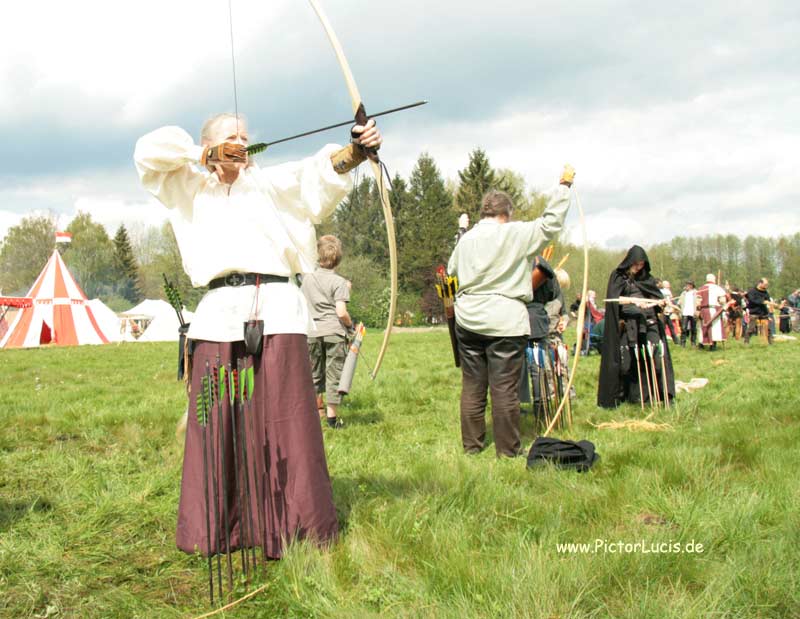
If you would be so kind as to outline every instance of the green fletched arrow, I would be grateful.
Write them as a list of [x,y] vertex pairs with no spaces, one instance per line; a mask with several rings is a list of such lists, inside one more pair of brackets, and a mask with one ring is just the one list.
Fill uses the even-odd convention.
[[175,286],[167,279],[166,274],[162,273],[165,294],[170,305],[173,307],[177,314],[181,327],[186,326],[182,313],[183,303],[179,292]]
[[251,156],[262,153],[262,152],[266,151],[270,144],[266,143],[258,143],[247,147],[247,154]]
[[211,374],[207,374],[207,379],[204,385],[206,392],[206,397],[208,402],[209,412],[214,402],[214,389],[213,378]]
[[224,400],[226,395],[226,370],[225,366],[220,366],[219,369],[218,381],[219,393],[218,400],[221,404]]
[[254,369],[251,365],[246,371],[247,383],[247,397],[248,401],[252,399],[254,391]]
[[229,367],[228,372],[229,381],[230,381],[228,392],[229,394],[229,399],[231,407],[233,407],[235,399],[236,389],[236,371]]
[[197,404],[197,415],[198,423],[202,426],[207,426],[210,403],[208,398],[209,388],[208,376],[203,376],[201,380],[201,389],[196,398]]

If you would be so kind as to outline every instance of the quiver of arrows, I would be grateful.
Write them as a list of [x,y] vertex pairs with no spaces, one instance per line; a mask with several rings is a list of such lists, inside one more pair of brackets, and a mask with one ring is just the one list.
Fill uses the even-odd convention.
[[456,277],[447,275],[444,266],[440,266],[436,272],[436,285],[437,294],[442,300],[445,317],[447,321],[454,358],[455,367],[460,367],[460,360],[455,326],[456,326],[454,307],[455,298],[458,288],[458,281]]
[[348,353],[345,360],[337,391],[341,394],[348,394],[351,388],[361,347],[366,330],[363,323],[359,323],[355,330],[355,335],[350,343]]

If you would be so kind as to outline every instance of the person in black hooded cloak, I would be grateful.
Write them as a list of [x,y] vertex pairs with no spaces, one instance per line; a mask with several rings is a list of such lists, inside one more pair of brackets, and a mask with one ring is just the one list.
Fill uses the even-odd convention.
[[[624,402],[638,403],[643,400],[648,403],[654,387],[648,388],[647,377],[655,373],[659,400],[664,401],[661,355],[660,350],[664,350],[664,364],[669,402],[673,401],[675,393],[673,368],[663,321],[663,296],[650,272],[650,264],[645,249],[635,244],[629,250],[623,260],[610,275],[605,298],[634,297],[660,300],[661,304],[650,307],[640,307],[632,303],[606,302],[604,335],[601,347],[602,354],[598,390],[598,405],[605,408],[613,408]],[[654,364],[649,364],[648,343],[652,345]],[[640,376],[642,383],[640,391]]]

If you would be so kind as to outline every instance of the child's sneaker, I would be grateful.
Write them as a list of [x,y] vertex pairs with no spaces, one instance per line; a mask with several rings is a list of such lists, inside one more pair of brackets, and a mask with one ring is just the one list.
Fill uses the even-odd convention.
[[344,421],[337,417],[326,417],[328,427],[335,429],[341,429],[344,425]]

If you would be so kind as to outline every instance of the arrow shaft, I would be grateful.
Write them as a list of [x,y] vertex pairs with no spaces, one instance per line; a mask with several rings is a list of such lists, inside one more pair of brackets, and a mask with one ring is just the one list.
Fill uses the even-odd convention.
[[[274,145],[304,137],[336,128],[353,124],[354,120],[349,118],[349,120],[333,124],[320,128],[304,132],[277,140],[265,143],[259,143],[251,145],[247,148],[248,155],[253,151],[260,151],[266,148]],[[372,114],[368,117],[373,118],[390,114],[426,104],[427,100],[423,100],[417,102],[402,106],[383,111],[375,114]]]

